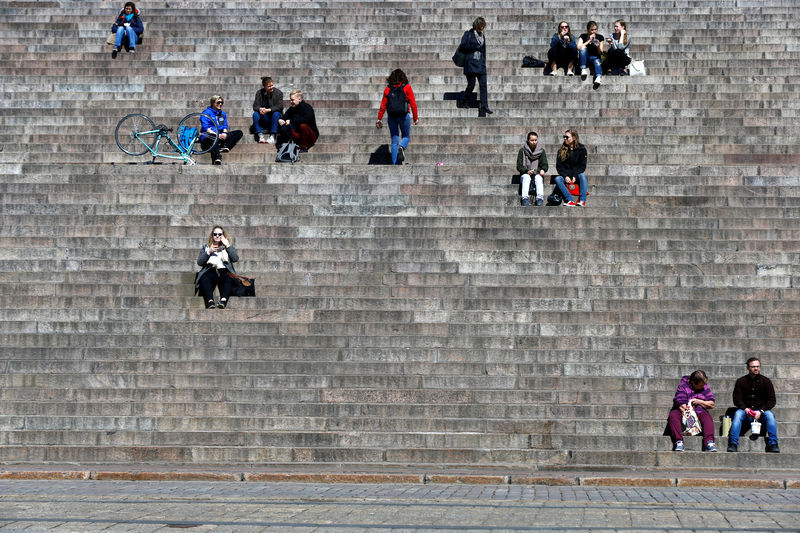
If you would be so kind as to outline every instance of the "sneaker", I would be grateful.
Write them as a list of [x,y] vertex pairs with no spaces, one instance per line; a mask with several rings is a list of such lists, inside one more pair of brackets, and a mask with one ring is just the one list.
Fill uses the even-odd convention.
[[738,452],[738,445],[734,444],[729,444],[727,447],[727,452]]
[[220,153],[226,153],[230,151],[230,147],[229,149],[226,145],[225,147],[222,147],[220,151],[222,152]]
[[261,132],[258,136],[258,143],[262,144],[266,144],[267,142],[267,140],[266,136],[262,133]]
[[566,75],[570,77],[574,76],[574,71],[571,69],[567,71]]
[[716,452],[718,451],[715,445],[715,441],[710,441],[706,444],[705,451],[708,452]]
[[216,307],[214,300],[209,300],[206,305],[206,309],[215,309]]
[[227,299],[220,299],[219,303],[217,307],[220,309],[226,309]]
[[576,205],[581,207],[585,207],[585,201],[578,201]]
[[588,68],[584,67],[582,68],[581,69],[581,78],[582,82],[584,79],[585,81],[588,76]]
[[529,197],[527,196],[525,196],[521,198],[521,205],[524,206],[531,206],[531,202]]
[[765,448],[765,452],[768,453],[780,453],[780,451],[777,443],[775,444],[768,444]]
[[535,201],[535,205],[538,206],[542,206],[543,204],[543,198],[541,197],[537,197]]
[[135,50],[134,48],[130,48],[128,51],[128,53],[133,54],[135,54]]
[[270,134],[266,142],[269,144],[274,145],[276,141],[275,135],[274,134]]
[[672,451],[681,452],[685,451],[684,443],[681,439],[675,443],[674,450]]
[[603,80],[602,76],[597,76],[594,81],[595,86],[599,86],[603,84]]
[[219,158],[218,158],[213,161],[213,165],[220,165],[222,164],[222,160]]
[[112,52],[111,57],[112,55],[112,59],[114,59],[117,57],[119,50],[120,49],[115,47]]
[[405,160],[404,149],[402,146],[399,146],[398,149],[397,159],[397,163],[398,165],[402,164]]
[[557,74],[556,70],[551,70],[549,74],[549,76],[557,76]]
[[[565,207],[574,207],[577,205],[574,201],[570,201],[568,202],[564,202],[562,205]],[[682,445],[682,442],[681,443]]]

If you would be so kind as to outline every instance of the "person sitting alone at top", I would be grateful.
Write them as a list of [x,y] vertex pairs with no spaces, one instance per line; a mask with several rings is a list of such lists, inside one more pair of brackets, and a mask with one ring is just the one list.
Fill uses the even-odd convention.
[[136,44],[144,29],[143,24],[139,16],[139,12],[133,2],[126,2],[123,8],[120,12],[111,29],[111,33],[115,34],[115,45],[112,54],[112,58],[116,58],[117,54],[121,49],[126,40],[129,53],[135,53]]

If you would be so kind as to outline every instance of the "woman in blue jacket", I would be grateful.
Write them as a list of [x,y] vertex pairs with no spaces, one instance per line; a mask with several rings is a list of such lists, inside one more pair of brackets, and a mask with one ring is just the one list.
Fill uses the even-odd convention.
[[486,57],[486,45],[484,32],[486,22],[481,16],[473,21],[472,30],[467,30],[463,35],[459,47],[459,51],[466,55],[463,71],[467,79],[467,86],[463,94],[462,99],[458,101],[458,108],[468,107],[468,102],[471,97],[477,80],[480,86],[480,101],[479,118],[493,113],[488,106]]
[[117,54],[122,48],[123,40],[127,39],[129,53],[134,53],[139,36],[143,33],[144,28],[137,9],[133,2],[126,2],[124,6],[112,27],[110,32],[116,34],[115,47],[111,57],[115,58]]
[[205,151],[213,142],[213,137],[215,133],[212,127],[215,121],[218,135],[218,141],[210,152],[213,165],[221,165],[222,161],[221,156],[221,152],[229,152],[243,136],[243,132],[240,130],[228,131],[228,125],[226,113],[222,109],[224,102],[224,98],[219,95],[215,95],[210,98],[210,105],[202,112],[201,121],[201,145]]
[[577,43],[571,33],[569,23],[563,20],[559,23],[557,31],[551,39],[550,48],[548,52],[548,60],[550,64],[550,75],[555,76],[558,68],[564,68],[567,76],[574,76],[574,65],[578,58]]

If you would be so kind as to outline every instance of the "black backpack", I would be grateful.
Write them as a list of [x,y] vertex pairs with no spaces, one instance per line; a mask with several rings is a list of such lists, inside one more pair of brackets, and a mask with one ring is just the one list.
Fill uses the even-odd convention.
[[386,110],[389,116],[396,118],[404,117],[408,112],[408,102],[403,88],[407,85],[405,83],[399,86],[391,86],[387,98]]

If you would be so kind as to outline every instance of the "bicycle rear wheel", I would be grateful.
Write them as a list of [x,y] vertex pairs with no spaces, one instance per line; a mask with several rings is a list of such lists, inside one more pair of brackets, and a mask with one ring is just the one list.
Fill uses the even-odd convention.
[[[207,153],[214,148],[218,141],[217,136],[219,132],[217,128],[217,122],[213,116],[197,112],[186,115],[180,122],[178,126],[178,140],[181,148],[188,150],[194,155]],[[201,141],[201,133],[203,138],[213,142],[206,142],[204,147]],[[201,125],[201,116],[207,119],[205,125]],[[210,128],[211,132],[207,132]]]
[[145,115],[141,114],[130,114],[121,119],[116,126],[115,135],[116,142],[119,148],[127,154],[135,156],[143,155],[149,151],[148,148],[153,149],[157,139],[158,134],[157,129],[153,121]]

